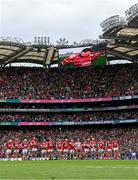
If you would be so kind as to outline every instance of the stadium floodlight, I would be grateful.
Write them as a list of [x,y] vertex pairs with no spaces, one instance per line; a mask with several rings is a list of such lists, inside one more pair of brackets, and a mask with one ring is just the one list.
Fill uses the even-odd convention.
[[46,46],[50,45],[50,37],[43,36],[45,37],[41,36],[42,37],[38,36],[35,36],[34,39],[34,45],[42,45]]
[[40,45],[40,37],[38,35],[38,45]]
[[40,42],[42,46],[43,44],[43,37],[41,37],[41,42]]
[[58,47],[59,46],[67,46],[69,42],[64,38],[60,38],[60,39],[56,41]]
[[128,22],[129,22],[133,19],[138,16],[138,3],[132,6],[127,10],[125,12]]
[[35,35],[34,40],[34,45],[38,44],[37,43],[37,37]]
[[125,25],[127,24],[125,18],[119,17],[119,15],[114,15],[116,16],[112,16],[108,18],[100,24],[102,28],[102,31],[105,32],[114,27]]

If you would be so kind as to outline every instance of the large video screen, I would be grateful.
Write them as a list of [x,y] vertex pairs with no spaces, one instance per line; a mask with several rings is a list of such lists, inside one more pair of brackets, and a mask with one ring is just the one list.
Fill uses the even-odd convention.
[[79,67],[94,66],[99,66],[106,65],[106,56],[105,49],[95,49],[97,50],[90,48],[92,47],[78,47],[80,48],[75,48],[59,49],[58,52],[58,61],[60,66],[67,67]]

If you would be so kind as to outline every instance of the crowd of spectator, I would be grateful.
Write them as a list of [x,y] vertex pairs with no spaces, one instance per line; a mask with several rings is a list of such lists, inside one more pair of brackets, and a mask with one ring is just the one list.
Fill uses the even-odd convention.
[[[52,155],[51,159],[56,159],[57,152],[56,145],[57,141],[66,141],[69,147],[69,141],[70,142],[75,142],[79,141],[82,147],[80,151],[81,155],[79,158],[85,159],[83,158],[100,159],[104,158],[119,159],[136,159],[137,154],[136,154],[138,151],[137,146],[138,134],[137,135],[138,128],[136,127],[125,127],[111,128],[113,127],[107,128],[82,127],[80,128],[46,128],[41,129],[37,128],[33,129],[2,129],[0,132],[0,150],[1,148],[0,154],[0,158],[13,157],[13,158],[17,157],[21,157],[23,156],[21,143],[26,142],[29,144],[27,151],[26,158],[33,157],[41,157],[41,148],[40,146],[41,142],[50,140],[52,144]],[[87,153],[87,157],[86,157],[83,149],[83,145],[85,141],[90,142],[91,140],[96,142],[97,145],[98,141],[102,142],[103,146],[103,150],[99,149],[95,144],[95,149],[96,150],[92,151],[89,149]],[[10,147],[6,148],[5,144],[8,142],[12,142],[12,144],[15,142],[19,144],[18,149],[20,150],[18,151],[14,151],[14,147],[13,149],[11,149],[10,155],[6,150],[12,148]],[[110,150],[110,153],[105,147],[105,143],[108,142],[106,141],[111,142],[115,141],[117,144],[117,149],[113,150],[111,146]],[[35,150],[34,152],[31,148],[31,144],[35,139]],[[67,148],[66,156],[67,160],[70,157],[68,156],[70,152],[68,146]],[[46,149],[46,157],[47,155],[48,151]],[[64,152],[61,152],[61,155],[64,155]],[[73,157],[76,158],[76,152]],[[16,146],[15,146],[15,150],[17,149]]]
[[0,122],[52,122],[56,121],[60,122],[67,121],[73,121],[77,122],[86,121],[96,121],[115,120],[125,120],[134,119],[138,119],[138,114],[137,110],[132,110],[134,111],[115,111],[95,112],[83,112],[73,113],[75,112],[69,113],[70,112],[62,113],[23,113],[5,114],[1,113],[0,116]]
[[[93,67],[73,69],[65,69],[55,68],[55,69],[23,67],[12,67],[0,68],[0,100],[7,99],[62,99],[85,98],[95,98],[130,95],[138,95],[138,65],[116,65],[114,66],[110,66],[93,68]],[[111,128],[87,128],[83,127],[78,128],[73,127],[69,128],[47,128],[43,129],[37,128],[33,129],[29,128],[23,129],[22,128],[16,129],[1,129],[0,134],[0,158],[13,157],[23,157],[21,146],[19,148],[19,152],[14,153],[14,149],[11,149],[11,153],[8,155],[4,145],[11,140],[12,143],[16,141],[21,145],[25,140],[30,144],[35,137],[37,144],[37,151],[34,153],[29,145],[26,158],[33,157],[39,157],[42,155],[40,145],[43,140],[51,139],[54,146],[52,156],[50,154],[50,159],[56,159],[58,155],[55,145],[58,139],[65,140],[66,138],[69,143],[72,138],[74,142],[80,141],[81,144],[84,144],[84,140],[89,141],[92,137],[97,142],[102,141],[105,147],[105,142],[116,140],[119,145],[119,149],[115,152],[113,150],[109,153],[104,149],[101,154],[96,147],[96,152],[88,151],[87,155],[83,152],[79,158],[83,158],[100,159],[104,157],[114,159],[135,159],[137,151],[137,141],[138,137],[137,133],[138,129],[137,127]],[[4,112],[0,112],[0,122],[32,122],[75,121],[81,122],[82,121],[93,121],[116,120],[121,120],[138,119],[138,111],[133,109],[133,110],[108,111],[90,112],[62,112],[58,113],[54,112],[50,113],[30,112]],[[6,106],[1,105],[1,108],[5,108],[10,109],[14,108],[14,105]],[[70,151],[67,151],[66,158],[70,157]],[[36,105],[32,105],[32,109],[36,109]],[[17,105],[15,109],[19,109],[21,107]],[[75,152],[74,158],[78,158]],[[64,152],[62,152],[62,157],[64,158]],[[22,108],[31,106],[21,106]],[[47,158],[48,152],[47,151],[46,156]]]
[[20,67],[14,67],[0,68],[0,99],[14,98],[17,99],[61,99],[84,98],[95,98],[116,96],[133,95],[138,95],[138,65],[116,65],[114,66],[109,66],[97,68],[88,67],[90,68],[68,69],[64,69],[56,68],[52,69],[42,68]]

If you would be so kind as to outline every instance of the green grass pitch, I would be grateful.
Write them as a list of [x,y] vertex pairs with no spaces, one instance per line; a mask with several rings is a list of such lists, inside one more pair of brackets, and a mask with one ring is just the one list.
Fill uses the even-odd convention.
[[123,161],[116,160],[118,161],[108,160],[97,160],[93,161],[85,160],[63,160],[59,161],[54,160],[56,161],[4,161],[6,162],[2,161],[0,163],[0,179],[53,179],[132,179],[138,179],[138,161]]

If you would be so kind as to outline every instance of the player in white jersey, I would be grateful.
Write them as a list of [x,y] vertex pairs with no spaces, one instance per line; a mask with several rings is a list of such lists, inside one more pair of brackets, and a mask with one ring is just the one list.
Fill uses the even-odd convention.
[[82,157],[82,144],[79,139],[75,144],[76,158],[79,159]]

